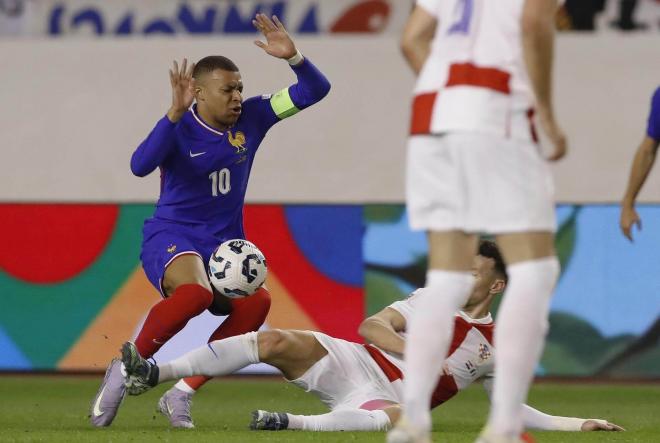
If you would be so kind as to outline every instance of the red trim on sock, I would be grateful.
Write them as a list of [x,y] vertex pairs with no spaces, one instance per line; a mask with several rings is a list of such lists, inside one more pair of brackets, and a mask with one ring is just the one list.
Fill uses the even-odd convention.
[[152,307],[135,342],[138,352],[145,358],[151,357],[164,344],[184,327],[190,319],[198,315],[210,306],[213,300],[213,293],[204,287],[197,284],[184,284],[176,288],[173,294]]
[[[271,303],[271,298],[269,293],[265,288],[260,288],[256,293],[247,297],[232,300],[232,312],[216,330],[212,334],[209,339],[209,342],[243,334],[248,332],[257,331],[264,322],[269,311]],[[190,387],[195,390],[199,389],[211,377],[199,376],[184,378],[184,382]]]

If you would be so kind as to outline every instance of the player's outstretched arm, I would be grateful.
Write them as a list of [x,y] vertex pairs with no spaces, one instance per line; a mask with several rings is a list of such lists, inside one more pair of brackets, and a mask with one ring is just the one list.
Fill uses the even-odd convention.
[[[601,419],[589,419],[570,417],[555,416],[544,413],[527,405],[523,405],[523,424],[526,429],[553,431],[625,431],[622,427]],[[490,400],[492,392],[493,380],[492,374],[483,379],[483,386]]]
[[651,102],[651,109],[648,120],[648,124],[646,134],[636,153],[631,170],[627,188],[622,203],[620,222],[620,226],[623,233],[631,242],[632,240],[631,227],[636,224],[641,230],[641,220],[634,207],[637,196],[644,184],[653,166],[660,141],[660,87],[656,89]]
[[543,413],[527,405],[523,405],[523,421],[526,429],[532,429],[554,431],[626,431],[622,427],[602,419],[589,419],[570,417],[555,416]]
[[635,209],[635,204],[637,196],[644,184],[654,164],[659,144],[659,142],[647,136],[646,136],[638,148],[634,158],[625,194],[621,204],[620,227],[623,235],[631,241],[633,240],[632,233],[632,228],[635,224],[641,231],[641,219]]
[[324,98],[330,90],[331,86],[327,78],[305,57],[299,52],[284,26],[277,17],[273,15],[272,20],[263,14],[258,14],[252,23],[262,34],[267,42],[258,40],[254,43],[271,56],[287,60],[297,77],[297,83],[278,92],[271,100],[274,110],[280,120],[295,114],[299,111],[310,106]]
[[539,120],[542,128],[554,146],[554,151],[547,159],[551,161],[557,161],[565,155],[567,150],[567,143],[565,135],[556,120],[552,99],[552,74],[554,50],[555,16],[557,8],[557,0],[525,0],[521,20],[523,57],[535,96]]
[[145,176],[161,165],[167,156],[175,147],[175,137],[174,133],[175,123],[178,122],[191,105],[194,97],[193,93],[194,81],[192,75],[194,64],[189,67],[185,58],[180,68],[176,61],[173,62],[173,67],[169,72],[170,81],[172,90],[172,104],[166,116],[162,118],[144,141],[138,146],[131,159],[131,170],[137,176]]

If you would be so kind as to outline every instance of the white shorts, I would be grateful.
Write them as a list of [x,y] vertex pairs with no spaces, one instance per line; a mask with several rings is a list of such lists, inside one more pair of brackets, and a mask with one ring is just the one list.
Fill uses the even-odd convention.
[[402,385],[401,380],[390,382],[375,361],[362,345],[331,337],[323,333],[313,332],[315,337],[329,353],[316,363],[301,377],[290,382],[315,395],[332,410],[344,408],[358,408],[368,402],[375,400],[383,400],[395,403],[401,403],[402,399],[401,391]]
[[546,161],[541,157],[536,144],[519,140],[505,139],[485,134],[467,133],[450,133],[445,135],[413,136],[408,140],[406,188],[407,209],[411,228],[415,230],[439,231],[458,230],[471,233],[487,233],[492,234],[537,231],[555,231],[554,188],[552,176]]

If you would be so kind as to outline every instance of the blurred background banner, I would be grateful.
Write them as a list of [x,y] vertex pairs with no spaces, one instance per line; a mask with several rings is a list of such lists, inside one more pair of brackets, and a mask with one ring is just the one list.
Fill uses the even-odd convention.
[[[415,0],[190,0],[184,1],[148,0],[0,0],[0,35],[85,37],[90,36],[131,36],[237,34],[254,33],[250,19],[258,12],[278,15],[294,34],[367,33],[399,33]],[[557,16],[558,29],[586,32],[612,30],[616,31],[657,32],[660,27],[660,0],[565,0]]]
[[[158,294],[145,278],[138,259],[142,220],[151,214],[152,205],[0,205],[2,224],[0,258],[3,308],[0,312],[0,370],[102,370],[124,341],[133,338]],[[246,233],[260,247],[269,259],[268,287],[274,300],[265,327],[319,330],[338,337],[359,341],[356,331],[360,321],[423,284],[426,265],[425,235],[409,231],[403,205],[250,205],[246,210]],[[563,205],[558,208],[560,227],[557,243],[563,272],[552,303],[549,338],[538,375],[660,378],[660,279],[657,275],[657,251],[660,244],[660,229],[646,229],[633,247],[617,233],[618,207],[604,205]],[[202,344],[222,319],[206,313],[193,320],[155,356],[164,362]],[[643,206],[639,212],[648,226],[660,226],[660,206]],[[250,367],[249,371],[268,371],[267,367]]]
[[[267,284],[274,301],[265,327],[312,329],[356,341],[360,320],[423,284],[426,248],[424,235],[409,231],[403,203],[405,148],[413,77],[400,55],[397,41],[413,0],[245,0],[237,1],[187,0],[0,0],[0,85],[0,301],[0,370],[103,370],[122,342],[134,336],[158,295],[145,278],[139,262],[142,222],[152,214],[159,187],[158,173],[141,180],[131,175],[128,164],[132,152],[170,105],[167,71],[172,59],[193,59],[219,53],[234,59],[241,69],[247,97],[277,91],[295,80],[285,63],[268,57],[252,44],[255,34],[249,21],[257,11],[281,16],[301,49],[329,77],[334,89],[323,102],[272,129],[259,152],[252,175],[245,218],[247,236],[265,252],[270,266]],[[562,276],[553,299],[550,335],[538,375],[660,378],[660,274],[656,271],[660,246],[660,175],[654,172],[641,195],[644,229],[632,245],[618,233],[618,206],[635,149],[643,136],[652,92],[660,82],[660,1],[566,1],[556,20],[566,32],[558,37],[555,74],[557,111],[572,144],[569,158],[553,167],[557,191]],[[203,343],[222,319],[206,313],[193,320],[155,356],[161,361]]]
[[151,0],[68,0],[1,0],[5,4],[4,15],[11,18],[13,25],[13,34],[63,36],[106,36],[200,35],[207,34],[254,34],[252,19],[257,12],[279,16],[293,34],[361,33],[398,32],[402,27],[412,4],[412,0],[245,0],[199,0],[177,1]]
[[[660,377],[660,280],[656,272],[660,230],[654,229],[641,232],[634,246],[624,239],[618,229],[619,206],[601,205],[560,205],[557,210],[559,226],[556,244],[562,269],[561,276],[551,304],[550,333],[537,375],[561,376]],[[409,231],[404,207],[393,205],[365,207],[364,217],[366,230],[363,245],[367,314],[371,314],[423,284],[425,276],[427,248],[425,234]],[[660,206],[642,206],[638,212],[647,224],[660,227]]]
[[[159,294],[146,279],[139,262],[142,222],[153,210],[153,205],[64,205],[60,204],[20,205],[0,204],[1,229],[0,234],[0,284],[3,306],[0,312],[0,369],[25,370],[35,369],[88,370],[103,369],[122,344],[137,332],[149,309],[159,298]],[[311,206],[257,205],[246,208],[246,231],[249,239],[255,242],[268,258],[269,272],[267,283],[273,302],[267,321],[268,327],[320,330],[347,339],[358,340],[357,327],[364,316],[364,295],[362,267],[362,208],[357,206]],[[160,359],[170,358],[202,344],[223,319],[205,313],[194,320],[155,356]]]

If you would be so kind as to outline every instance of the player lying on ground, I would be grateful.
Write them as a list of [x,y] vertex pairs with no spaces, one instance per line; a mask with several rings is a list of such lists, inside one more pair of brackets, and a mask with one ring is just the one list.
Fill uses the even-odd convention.
[[[401,368],[406,326],[418,300],[417,291],[405,300],[396,302],[362,322],[359,332],[371,344],[363,345],[331,337],[318,332],[291,330],[274,330],[249,333],[210,343],[168,363],[155,365],[140,357],[133,344],[129,342],[122,347],[123,361],[128,375],[127,386],[129,394],[139,394],[162,382],[199,374],[210,376],[226,375],[254,363],[263,362],[278,368],[288,381],[315,395],[331,409],[330,413],[308,416],[255,410],[250,428],[260,430],[300,429],[314,431],[367,431],[386,430],[398,419],[400,412],[402,377]],[[474,382],[481,379],[486,390],[490,395],[493,375],[494,351],[492,344],[494,325],[489,311],[493,301],[504,289],[507,279],[503,262],[496,246],[490,242],[482,242],[474,262],[475,287],[466,305],[455,317],[454,336],[448,356],[443,365],[443,374],[433,393],[432,408],[440,405]],[[571,431],[624,430],[604,420],[552,416],[525,405],[524,410],[525,426],[533,429]]]
[[[144,222],[141,259],[146,276],[163,297],[150,311],[135,341],[136,346],[142,357],[150,358],[192,318],[208,309],[213,315],[230,315],[212,334],[209,342],[258,330],[266,318],[270,305],[270,294],[263,288],[248,298],[229,300],[213,292],[208,279],[206,265],[213,250],[227,239],[245,239],[243,224],[243,206],[250,173],[259,146],[272,126],[321,100],[330,91],[330,82],[307,58],[302,56],[279,20],[258,13],[253,23],[267,42],[254,42],[271,56],[288,61],[297,78],[296,83],[274,94],[260,95],[243,100],[243,82],[238,67],[225,56],[208,56],[188,68],[185,59],[180,70],[176,62],[170,74],[172,93],[172,106],[134,153],[131,162],[131,171],[138,176],[146,176],[158,168],[161,173],[161,192],[154,215]],[[90,416],[93,426],[110,426],[126,393],[119,360],[113,360],[93,401]],[[190,407],[192,394],[208,380],[204,377],[192,377],[180,381],[159,400],[158,410],[167,416],[174,427],[193,428]]]

